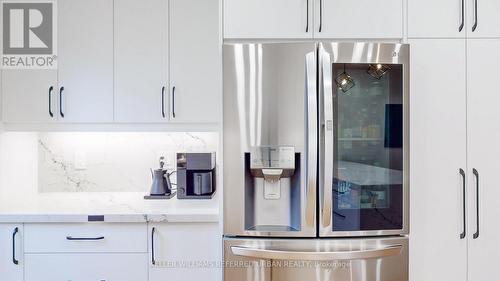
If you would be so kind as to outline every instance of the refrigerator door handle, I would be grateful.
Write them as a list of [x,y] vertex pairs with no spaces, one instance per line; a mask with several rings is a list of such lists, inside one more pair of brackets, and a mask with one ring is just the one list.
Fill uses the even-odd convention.
[[306,55],[306,94],[307,112],[306,116],[307,122],[307,138],[306,142],[307,146],[307,162],[306,187],[305,197],[306,203],[305,213],[306,223],[309,226],[314,227],[315,223],[316,203],[316,185],[317,163],[317,106],[316,83],[316,52],[311,52]]
[[320,67],[321,71],[320,78],[320,97],[323,107],[323,111],[320,116],[322,117],[322,124],[321,128],[322,136],[322,150],[321,157],[323,157],[322,161],[320,161],[320,176],[321,174],[320,187],[322,190],[322,198],[323,202],[322,207],[322,224],[323,228],[330,227],[332,222],[333,180],[333,173],[334,157],[333,153],[334,141],[333,103],[332,92],[333,94],[332,82],[332,67],[330,54],[320,46]]
[[259,259],[296,260],[319,261],[346,260],[351,260],[370,259],[387,257],[400,255],[403,248],[403,245],[393,245],[388,247],[364,250],[344,251],[323,252],[307,251],[295,251],[277,250],[254,248],[250,248],[242,246],[232,246],[231,249],[233,255],[253,258]]

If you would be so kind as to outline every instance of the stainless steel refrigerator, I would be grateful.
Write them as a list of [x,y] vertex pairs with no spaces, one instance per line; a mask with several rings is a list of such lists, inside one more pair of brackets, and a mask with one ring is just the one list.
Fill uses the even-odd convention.
[[303,42],[299,43],[233,43],[224,45],[224,257],[225,261],[224,276],[226,281],[408,281],[409,179],[409,46],[402,44],[374,43]]

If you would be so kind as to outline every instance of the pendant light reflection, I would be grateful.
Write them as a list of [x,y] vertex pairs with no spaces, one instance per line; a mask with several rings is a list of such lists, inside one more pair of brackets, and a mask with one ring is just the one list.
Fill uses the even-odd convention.
[[370,64],[367,70],[367,73],[371,75],[373,77],[379,80],[391,69],[389,65],[383,64]]
[[343,91],[345,93],[355,86],[355,84],[354,80],[346,71],[346,66],[344,63],[344,70],[335,80],[337,87]]

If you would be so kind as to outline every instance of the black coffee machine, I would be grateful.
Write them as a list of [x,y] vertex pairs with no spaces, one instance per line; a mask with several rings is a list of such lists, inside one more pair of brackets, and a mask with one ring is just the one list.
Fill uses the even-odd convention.
[[177,199],[211,199],[215,193],[216,189],[216,155],[214,151],[210,153],[177,153]]

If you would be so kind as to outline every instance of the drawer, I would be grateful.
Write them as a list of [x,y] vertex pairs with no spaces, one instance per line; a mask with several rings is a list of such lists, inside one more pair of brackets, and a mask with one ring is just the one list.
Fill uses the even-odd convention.
[[25,224],[25,249],[25,253],[120,253],[124,252],[131,253],[143,253],[147,252],[147,225],[139,223],[120,223],[114,224],[98,223],[62,223],[58,224]]
[[147,281],[148,277],[147,266],[148,254],[122,254],[118,253],[108,254],[69,254],[29,254],[25,255],[25,281],[129,281]]

